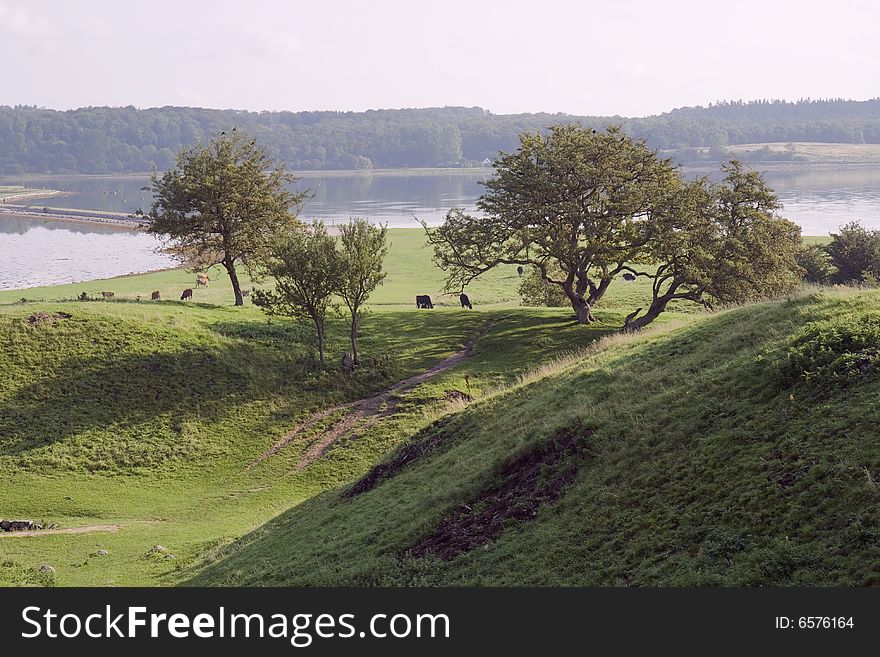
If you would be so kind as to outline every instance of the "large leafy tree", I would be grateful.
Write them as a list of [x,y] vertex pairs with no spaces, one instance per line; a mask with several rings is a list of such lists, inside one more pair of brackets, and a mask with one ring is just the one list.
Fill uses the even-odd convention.
[[320,363],[325,365],[325,322],[332,295],[336,291],[339,277],[342,271],[342,263],[336,248],[336,240],[328,234],[323,222],[316,222],[311,225],[301,226],[275,238],[269,254],[260,264],[260,272],[275,280],[275,290],[254,290],[253,303],[263,308],[268,314],[307,318],[313,322]]
[[345,304],[350,314],[350,339],[354,363],[359,365],[358,338],[359,324],[363,314],[362,307],[371,293],[381,284],[386,275],[382,270],[383,261],[387,253],[386,235],[388,230],[383,226],[374,226],[364,219],[356,219],[340,227],[340,270],[337,283],[337,292]]
[[560,288],[582,324],[593,320],[591,309],[602,297],[616,275],[645,248],[651,236],[653,216],[666,207],[680,177],[671,165],[644,144],[625,135],[618,126],[602,132],[570,125],[552,127],[548,135],[522,134],[517,152],[499,156],[494,165],[495,177],[483,183],[487,190],[477,203],[483,214],[476,217],[454,209],[441,227],[432,230],[425,227],[438,265],[447,272],[447,291],[460,290],[478,276],[501,264],[533,265],[545,281]]
[[168,238],[170,251],[182,257],[197,270],[221,264],[227,272],[234,292],[236,305],[243,305],[243,297],[235,266],[243,265],[250,274],[254,265],[268,254],[273,236],[299,224],[296,215],[305,197],[305,193],[293,194],[284,185],[295,180],[244,132],[234,129],[229,133],[222,132],[208,143],[183,148],[178,155],[176,166],[162,175],[154,174],[152,180],[154,200],[149,217],[148,231]]
[[[649,278],[652,284],[652,300],[644,315],[639,308],[626,319],[627,329],[636,329],[651,323],[675,300],[691,301],[705,305],[741,303],[790,291],[802,280],[803,271],[796,262],[801,240],[799,226],[777,214],[781,204],[758,172],[745,170],[738,161],[722,166],[724,177],[721,183],[713,184],[704,178],[681,184],[665,211],[657,214],[650,239],[638,257],[623,268],[637,275]],[[638,262],[652,266],[640,268]]]

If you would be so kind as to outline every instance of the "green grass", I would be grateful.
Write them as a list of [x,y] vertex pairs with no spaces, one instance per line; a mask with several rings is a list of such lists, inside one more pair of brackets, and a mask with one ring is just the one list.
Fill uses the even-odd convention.
[[[99,296],[102,290],[113,291],[117,300],[134,300],[139,296],[148,302],[152,291],[159,291],[163,300],[178,300],[184,288],[194,288],[194,302],[213,304],[231,304],[234,299],[227,275],[221,268],[215,267],[208,271],[212,281],[207,288],[196,288],[195,275],[183,269],[179,269],[72,284],[0,291],[0,304],[11,303],[22,299],[51,301],[74,299],[84,292],[93,297]],[[443,295],[443,272],[435,267],[431,261],[432,252],[425,244],[424,232],[420,229],[389,229],[389,251],[385,265],[387,275],[383,285],[371,296],[371,305],[387,305],[414,306],[416,294],[430,294],[437,305],[459,306],[457,295]],[[517,288],[519,282],[515,267],[500,267],[477,280],[467,291],[476,306],[494,303],[519,303]],[[246,273],[240,272],[242,287],[246,289],[254,285]]]
[[[358,498],[345,499],[338,488],[298,506],[193,569],[189,583],[315,585],[350,584],[389,585],[877,585],[880,581],[880,442],[876,343],[870,341],[880,323],[878,292],[819,292],[791,301],[766,303],[671,323],[643,335],[614,338],[587,355],[562,362],[451,415],[438,429],[447,443]],[[441,518],[463,504],[478,505],[481,491],[499,484],[496,473],[516,455],[561,431],[580,431],[588,444],[589,458],[565,494],[530,521],[510,523],[497,539],[450,560],[406,558],[407,549],[438,528]],[[824,373],[820,380],[804,374],[802,364]]]
[[[184,583],[376,584],[449,583],[869,583],[878,566],[875,517],[877,467],[875,381],[847,378],[845,390],[833,384],[865,360],[862,355],[818,361],[826,375],[818,392],[797,381],[784,388],[788,347],[802,359],[817,358],[796,341],[809,323],[838,351],[863,316],[873,314],[878,294],[832,293],[719,313],[668,313],[655,331],[633,338],[612,337],[626,313],[647,300],[647,284],[618,281],[596,313],[602,323],[585,327],[572,323],[570,310],[518,307],[516,271],[500,270],[468,290],[476,310],[462,311],[453,297],[440,297],[441,278],[418,231],[393,230],[386,283],[373,297],[361,339],[366,362],[355,376],[316,367],[307,323],[266,317],[253,307],[232,308],[230,287],[218,274],[208,289],[196,290],[196,303],[134,301],[157,288],[167,300],[192,285],[193,275],[180,270],[0,294],[0,516],[58,523],[62,528],[115,523],[118,532],[0,537],[0,583],[12,585],[172,585]],[[510,456],[577,422],[594,429],[591,461],[561,501],[542,510],[534,522],[513,526],[488,547],[447,562],[399,559],[416,539],[431,532],[443,514],[487,486]],[[314,432],[251,469],[251,464],[308,413],[370,394],[426,369],[457,349],[489,321],[493,324],[468,361],[398,396],[397,412],[345,440],[300,472],[295,469]],[[343,500],[339,493],[438,419],[452,439],[442,449],[357,499]],[[334,364],[347,348],[344,322],[331,319],[328,355]],[[415,293],[428,293],[450,306],[419,312],[412,306]],[[35,312],[70,312],[71,319],[32,325],[26,320]],[[113,289],[116,301],[80,303],[70,298]],[[449,401],[450,391],[473,394],[476,404]],[[149,553],[156,543],[167,547],[174,559]],[[782,490],[776,483],[791,470],[795,484]],[[45,562],[57,568],[53,575],[38,571]],[[856,318],[848,324],[833,323],[840,315]],[[590,355],[563,358],[589,347]],[[863,347],[873,334],[857,334]]]
[[[207,552],[257,528],[294,505],[355,479],[432,415],[447,407],[446,392],[452,388],[478,395],[513,381],[528,369],[559,354],[583,346],[620,325],[623,311],[608,309],[599,316],[608,323],[586,328],[575,325],[565,309],[525,309],[503,304],[471,311],[442,307],[428,312],[395,305],[373,305],[360,336],[366,363],[355,376],[315,367],[310,326],[298,321],[265,318],[257,308],[224,305],[117,301],[107,302],[33,302],[0,305],[0,373],[0,452],[2,516],[55,523],[65,528],[103,524],[120,524],[119,532],[0,538],[0,583],[50,582],[62,585],[166,585],[180,582]],[[487,321],[497,322],[468,362],[403,395],[398,412],[355,441],[345,441],[303,472],[292,472],[307,445],[299,442],[254,469],[245,469],[308,412],[367,395],[409,375],[420,373],[458,348]],[[347,348],[345,325],[335,317],[330,325],[328,350],[333,363]],[[31,325],[27,317],[36,312],[70,312],[71,319]],[[152,545],[167,546],[176,559],[147,556]],[[37,571],[42,563],[52,564],[58,571],[49,577]],[[115,280],[138,290],[138,276]],[[52,297],[63,298],[68,292],[47,290]],[[174,276],[179,272],[165,272],[141,277]],[[109,556],[96,556],[99,549],[109,549]]]

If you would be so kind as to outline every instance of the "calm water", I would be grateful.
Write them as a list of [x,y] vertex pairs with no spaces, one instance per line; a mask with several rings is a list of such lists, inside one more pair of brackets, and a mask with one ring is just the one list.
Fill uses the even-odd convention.
[[[86,280],[165,267],[173,263],[169,257],[155,252],[156,239],[144,234],[97,226],[6,219],[0,215],[0,290]],[[322,219],[329,224],[347,221],[351,217],[362,217],[394,227],[416,227],[415,217],[436,226],[452,206],[473,210],[482,188],[478,182],[492,174],[490,170],[481,171],[377,174],[305,174],[293,187],[294,191],[309,190],[313,195],[304,206],[302,215],[308,219]],[[805,235],[823,235],[836,230],[843,223],[857,218],[867,227],[880,228],[880,169],[843,169],[788,172],[770,171],[765,176],[784,204],[783,214],[800,225]],[[149,177],[84,177],[0,178],[0,185],[20,185],[72,192],[65,196],[30,201],[30,205],[126,212],[150,207]]]
[[14,289],[83,281],[157,269],[171,266],[175,263],[169,256],[155,252],[159,242],[153,236],[129,230],[73,223],[47,222],[9,218],[0,214],[0,289]]

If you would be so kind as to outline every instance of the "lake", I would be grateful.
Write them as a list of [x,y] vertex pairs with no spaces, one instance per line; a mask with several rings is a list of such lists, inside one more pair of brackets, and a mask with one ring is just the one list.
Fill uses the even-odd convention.
[[[91,225],[9,219],[0,216],[0,290],[87,280],[172,266],[169,256],[156,252],[157,241],[149,235],[115,228]],[[478,182],[492,175],[490,169],[480,170],[306,173],[291,187],[295,191],[309,190],[312,195],[301,212],[305,219],[321,219],[330,224],[347,221],[351,217],[362,217],[394,227],[418,226],[415,217],[437,226],[452,206],[473,210],[482,188]],[[783,214],[800,225],[804,235],[826,235],[853,218],[872,228],[880,228],[880,168],[769,170],[765,177],[784,204]],[[0,178],[0,184],[52,189],[69,193],[63,196],[31,200],[29,206],[129,212],[148,209],[151,199],[148,176],[63,176]]]

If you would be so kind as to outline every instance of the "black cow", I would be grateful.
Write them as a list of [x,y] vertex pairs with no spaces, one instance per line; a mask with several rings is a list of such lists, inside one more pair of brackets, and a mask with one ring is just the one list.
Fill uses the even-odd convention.
[[431,299],[429,295],[416,295],[416,308],[426,308],[433,309],[434,306]]
[[188,299],[192,299],[193,295],[193,290],[190,288],[186,288],[183,292],[180,298],[182,302]]
[[517,268],[517,272],[520,277],[522,276],[524,272],[524,268],[522,266],[518,266]]
[[623,274],[623,279],[627,281],[632,281],[636,280],[636,276],[629,272],[627,272]]
[[461,292],[460,297],[461,308],[465,308],[472,309],[472,305],[467,295]]

